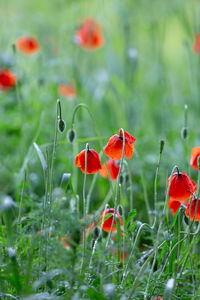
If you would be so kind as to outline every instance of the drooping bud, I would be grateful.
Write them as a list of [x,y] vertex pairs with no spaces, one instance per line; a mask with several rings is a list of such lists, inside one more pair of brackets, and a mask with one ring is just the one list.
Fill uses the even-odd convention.
[[60,133],[63,133],[65,131],[66,125],[64,120],[63,119],[59,119],[58,124],[58,129]]
[[188,131],[186,127],[183,127],[181,131],[181,136],[183,140],[187,139],[188,133]]
[[181,136],[183,140],[186,140],[188,136],[188,124],[187,126],[188,120],[188,106],[186,103],[184,106],[184,125],[182,129],[181,130]]
[[94,239],[98,239],[100,237],[100,233],[101,233],[100,229],[97,225],[94,229],[93,234]]
[[160,154],[162,154],[164,148],[165,142],[164,140],[160,140]]
[[73,143],[74,140],[76,135],[75,130],[72,128],[68,131],[67,138],[70,143]]
[[119,183],[122,184],[123,184],[124,180],[124,178],[122,174],[120,174],[119,177]]
[[16,52],[16,44],[14,43],[12,43],[12,48],[14,55]]

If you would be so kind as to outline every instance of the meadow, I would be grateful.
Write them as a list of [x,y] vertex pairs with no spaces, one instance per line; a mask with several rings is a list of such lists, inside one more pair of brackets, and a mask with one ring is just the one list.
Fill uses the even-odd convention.
[[0,299],[44,300],[49,299],[145,300],[200,299],[200,203],[199,198],[200,176],[200,70],[200,0],[149,1],[125,0],[75,0],[0,0],[0,208]]

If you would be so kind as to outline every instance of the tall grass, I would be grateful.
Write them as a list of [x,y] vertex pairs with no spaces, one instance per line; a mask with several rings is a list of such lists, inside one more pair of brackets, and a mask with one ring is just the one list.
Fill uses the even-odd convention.
[[[67,1],[63,0],[49,1],[8,1],[2,0],[0,4],[1,35],[0,52],[0,68],[10,68],[17,74],[18,80],[17,88],[0,94],[0,134],[1,138],[0,165],[0,211],[1,215],[0,230],[0,299],[160,299],[200,299],[200,287],[199,222],[190,221],[186,216],[183,205],[173,217],[167,205],[168,197],[167,178],[175,171],[174,166],[187,173],[197,183],[199,196],[199,174],[189,166],[191,147],[200,146],[199,119],[200,107],[199,103],[200,87],[199,65],[200,57],[192,51],[195,33],[199,31],[199,1],[178,0],[172,1],[134,1],[130,0],[86,1]],[[118,181],[102,178],[99,174],[85,176],[75,166],[75,156],[88,145],[99,152],[102,164],[107,160],[103,149],[111,135],[116,134],[120,128],[136,137],[135,148],[132,159],[121,159]],[[102,24],[105,46],[95,51],[85,51],[72,41],[78,25],[89,15]],[[41,51],[36,55],[28,57],[11,48],[17,37],[27,34],[34,35],[40,41]],[[117,221],[118,234],[106,233],[100,220],[101,215],[108,207],[120,210],[124,226],[123,236]],[[77,96],[73,101],[58,95],[58,83],[75,81]],[[61,118],[66,124],[66,129],[63,133],[58,130],[58,122]],[[91,222],[97,225],[87,234],[87,227]],[[73,141],[69,139],[69,129],[75,133]]]

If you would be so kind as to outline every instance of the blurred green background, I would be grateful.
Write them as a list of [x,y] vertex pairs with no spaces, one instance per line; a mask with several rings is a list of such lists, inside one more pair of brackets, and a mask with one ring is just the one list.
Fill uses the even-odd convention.
[[[164,195],[165,183],[173,165],[177,164],[182,171],[188,171],[191,147],[200,145],[199,119],[200,111],[200,56],[193,53],[194,34],[199,31],[199,2],[194,0],[154,1],[142,0],[138,1],[130,0],[83,1],[51,0],[35,1],[15,0],[0,0],[0,68],[7,67],[14,71],[18,77],[19,99],[17,99],[16,90],[0,93],[0,135],[1,139],[0,162],[0,189],[2,195],[9,194],[15,198],[23,180],[25,169],[30,189],[27,195],[30,199],[40,197],[44,192],[44,182],[41,166],[33,146],[35,140],[45,155],[48,148],[50,160],[55,129],[56,111],[56,99],[60,98],[62,105],[62,113],[68,129],[70,128],[73,109],[79,103],[88,104],[96,123],[95,129],[86,110],[81,110],[77,113],[75,129],[77,139],[74,146],[68,143],[66,133],[58,135],[58,144],[55,163],[54,186],[59,186],[63,173],[78,173],[77,190],[81,194],[83,174],[74,168],[75,155],[83,149],[88,138],[100,136],[102,145],[105,145],[109,137],[114,134],[122,127],[136,138],[135,147],[136,151],[129,163],[133,182],[134,202],[139,214],[144,214],[140,204],[144,197],[141,176],[143,174],[149,198],[152,202],[154,176],[159,152],[159,141],[163,138],[166,142],[161,166],[160,195]],[[72,41],[79,24],[89,15],[102,25],[105,44],[103,48],[93,51],[85,51]],[[40,53],[31,57],[26,56],[18,52],[14,56],[12,46],[18,36],[32,35],[39,39],[41,47]],[[77,89],[77,97],[72,101],[58,96],[58,83],[74,81]],[[104,198],[109,188],[107,180],[99,177],[92,200],[92,208]],[[188,122],[189,136],[186,142],[181,139],[181,130],[184,125],[184,104],[188,104]],[[91,147],[100,152],[101,148],[98,140],[89,142]],[[88,176],[89,183],[93,176]]]

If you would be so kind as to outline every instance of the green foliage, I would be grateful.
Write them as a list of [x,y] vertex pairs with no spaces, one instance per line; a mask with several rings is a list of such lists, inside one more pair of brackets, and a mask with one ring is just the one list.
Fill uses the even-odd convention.
[[[197,182],[197,173],[189,167],[191,147],[200,146],[199,118],[200,110],[199,100],[200,88],[199,55],[192,52],[195,33],[199,31],[199,1],[177,0],[172,1],[94,0],[78,1],[50,0],[0,0],[1,35],[0,52],[0,69],[9,68],[18,76],[17,86],[11,90],[0,93],[0,134],[1,138],[0,169],[0,299],[44,300],[48,299],[111,299],[115,300],[138,299],[200,299],[200,251],[199,223],[189,221],[181,207],[173,217],[165,204],[166,183],[173,165],[177,165]],[[108,159],[102,152],[110,136],[117,134],[120,127],[136,137],[133,159],[123,161],[120,182],[107,180],[98,174],[86,176],[86,187],[83,194],[84,176],[75,165],[76,155],[85,148],[86,142],[100,154],[102,164]],[[73,37],[80,23],[89,15],[102,25],[105,44],[102,48],[94,51],[86,51],[73,42]],[[25,56],[12,46],[16,39],[24,35],[34,35],[39,41],[41,48],[37,55]],[[100,218],[102,211],[108,208],[120,207],[123,227],[118,216],[114,221],[118,232],[110,235],[104,231]],[[72,100],[59,95],[58,87],[61,82],[75,82],[77,96]],[[155,184],[155,174],[160,151],[162,155]],[[84,219],[84,194],[89,215]],[[104,222],[109,220],[112,214],[104,216]],[[77,109],[76,116],[72,113]]]

